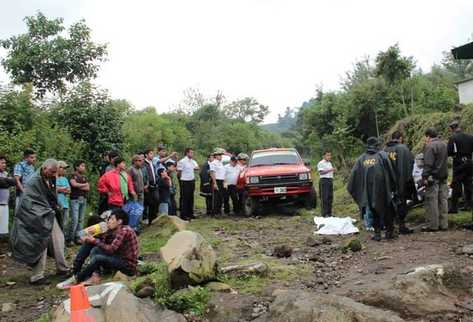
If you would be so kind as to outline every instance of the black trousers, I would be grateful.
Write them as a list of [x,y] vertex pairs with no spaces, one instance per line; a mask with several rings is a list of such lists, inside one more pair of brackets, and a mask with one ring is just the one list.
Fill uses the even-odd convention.
[[378,214],[378,213],[375,209],[371,208],[370,209],[373,215],[373,226],[375,230],[375,232],[380,232],[383,227],[383,223],[386,230],[386,232],[393,232],[394,228],[394,223],[395,211],[393,207],[389,206],[384,213],[384,217],[383,214]]
[[195,181],[193,180],[191,181],[181,181],[181,209],[180,214],[181,218],[186,219],[192,217],[193,217],[194,211],[194,201]]
[[213,189],[213,214],[220,215],[221,213],[224,200],[225,189],[224,186],[224,180],[216,180],[217,188],[219,189]]
[[157,216],[159,204],[159,193],[156,187],[149,187],[148,191],[144,193],[144,211],[143,218],[148,220],[150,225]]
[[319,182],[319,186],[321,202],[321,214],[323,217],[327,217],[332,216],[333,191],[333,179],[327,178],[321,178]]
[[177,214],[177,206],[175,198],[175,194],[171,194],[170,197],[169,208],[169,212],[168,210],[169,215],[176,216]]
[[231,213],[230,212],[230,200],[231,198],[234,213],[238,213],[239,212],[239,208],[238,194],[236,185],[228,185],[226,189],[225,188],[224,199],[224,212],[227,214]]
[[463,166],[453,169],[452,189],[451,210],[457,211],[458,207],[458,200],[464,193],[464,197],[465,207],[472,208],[472,200],[473,170],[472,166],[463,165]]

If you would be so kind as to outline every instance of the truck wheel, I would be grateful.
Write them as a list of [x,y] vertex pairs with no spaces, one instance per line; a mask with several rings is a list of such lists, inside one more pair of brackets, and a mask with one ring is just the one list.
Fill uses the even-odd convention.
[[304,198],[304,207],[309,210],[311,209],[315,209],[317,206],[317,195],[314,187],[312,187],[310,192],[306,194],[306,195]]
[[244,217],[245,216],[250,216],[255,215],[257,214],[258,202],[255,198],[250,197],[245,193],[243,197],[242,203],[243,209],[242,209]]

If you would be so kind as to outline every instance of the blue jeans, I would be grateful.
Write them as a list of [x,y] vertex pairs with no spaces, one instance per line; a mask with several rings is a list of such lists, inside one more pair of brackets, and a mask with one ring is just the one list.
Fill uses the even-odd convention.
[[84,220],[87,203],[87,201],[84,197],[80,197],[77,199],[72,199],[71,202],[70,217],[70,222],[67,237],[67,242],[71,242],[78,239],[78,232],[84,228]]
[[[90,255],[90,260],[88,265],[81,271],[76,275],[77,281],[81,282],[91,277],[94,272],[98,273],[102,270],[116,270],[120,271],[125,274],[130,276],[134,274],[128,267],[126,262],[116,255],[106,254],[101,248],[92,246],[92,248],[88,247],[84,247],[84,251],[83,256],[88,251]],[[75,264],[74,266],[74,272],[76,269]]]
[[159,204],[159,213],[160,215],[163,214],[167,215],[169,211],[169,201],[164,201]]

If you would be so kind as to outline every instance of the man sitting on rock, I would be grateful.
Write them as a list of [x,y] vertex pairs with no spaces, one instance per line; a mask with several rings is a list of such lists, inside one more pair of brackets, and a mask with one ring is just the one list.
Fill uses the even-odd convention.
[[[94,285],[100,283],[100,272],[103,270],[116,270],[130,276],[135,275],[137,265],[139,249],[137,236],[132,228],[128,224],[128,214],[121,209],[113,209],[107,221],[108,230],[100,239],[89,236],[81,237],[82,246],[74,262],[74,266],[73,270],[74,276],[70,279],[62,283],[58,284],[57,288],[64,288],[71,284],[80,283],[87,285]],[[88,265],[83,269],[81,267],[90,253],[90,259]]]

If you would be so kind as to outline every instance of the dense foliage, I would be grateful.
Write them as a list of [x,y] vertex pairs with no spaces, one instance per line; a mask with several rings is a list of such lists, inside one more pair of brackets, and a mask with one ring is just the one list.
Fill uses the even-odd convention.
[[423,133],[418,132],[427,128],[421,124],[430,124],[442,131],[447,128],[445,122],[428,122],[434,119],[443,120],[461,116],[461,107],[458,103],[458,97],[455,81],[469,75],[472,65],[463,61],[455,61],[448,53],[440,66],[434,66],[426,73],[417,68],[413,57],[403,57],[397,44],[384,51],[380,52],[374,61],[366,58],[356,63],[351,71],[347,72],[341,84],[342,90],[324,92],[320,87],[314,97],[300,107],[295,118],[295,125],[282,135],[292,140],[297,148],[305,154],[318,159],[326,148],[333,151],[336,159],[341,166],[349,166],[352,159],[360,153],[367,138],[371,136],[381,137],[393,127],[399,128],[399,124],[417,124],[406,132],[410,144],[418,149],[422,142]]

